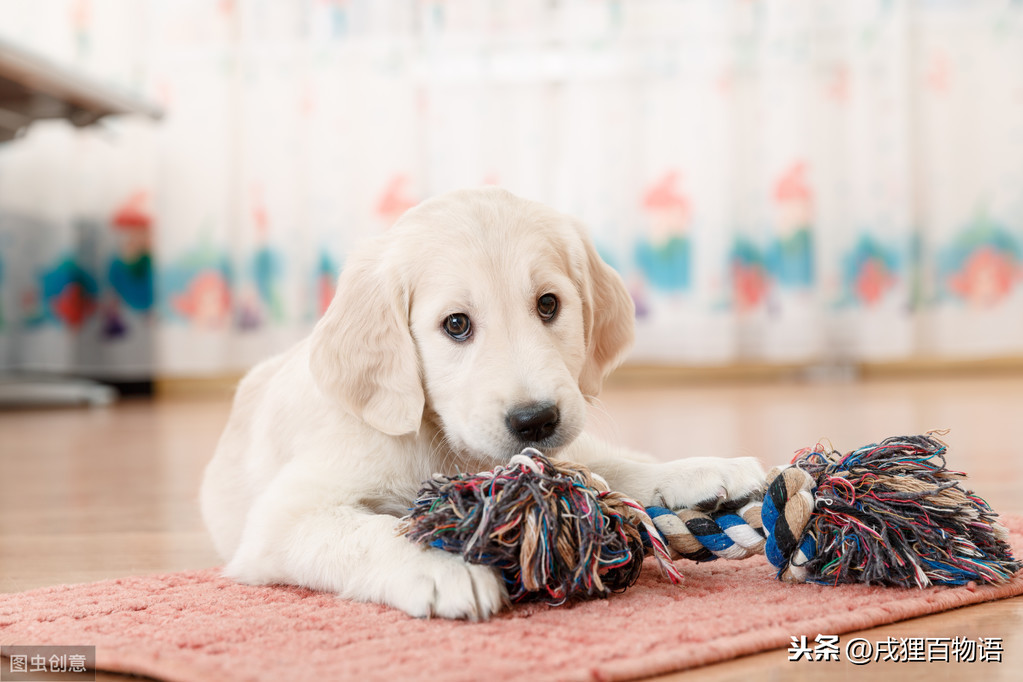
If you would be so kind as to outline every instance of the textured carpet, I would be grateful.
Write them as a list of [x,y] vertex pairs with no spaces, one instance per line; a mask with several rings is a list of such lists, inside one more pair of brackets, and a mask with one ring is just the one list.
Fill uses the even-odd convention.
[[[649,560],[637,586],[612,598],[557,608],[535,605],[517,607],[486,623],[414,619],[382,606],[354,603],[299,588],[239,586],[219,577],[215,569],[48,588],[0,596],[0,644],[96,645],[98,669],[147,675],[168,680],[489,680],[615,680],[654,675],[724,660],[767,649],[788,647],[792,635],[837,634],[1023,593],[1023,573],[1004,585],[917,590],[854,586],[789,585],[775,581],[771,567],[760,557],[744,561],[679,562],[687,580],[681,588],[667,583]],[[1017,555],[1023,552],[1023,517],[1005,517]]]

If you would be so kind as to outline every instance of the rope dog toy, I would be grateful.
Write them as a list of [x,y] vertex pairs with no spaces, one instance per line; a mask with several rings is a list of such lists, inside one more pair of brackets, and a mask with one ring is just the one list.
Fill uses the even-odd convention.
[[671,561],[670,552],[642,505],[610,489],[604,480],[581,465],[565,462],[555,464],[535,449],[529,448],[511,458],[508,464],[480,474],[449,477],[438,474],[424,483],[411,513],[404,518],[400,530],[414,542],[461,554],[468,562],[493,566],[502,572],[512,602],[540,598],[555,606],[572,597],[594,597],[622,591],[638,580],[647,544],[672,582],[681,582],[682,577]]
[[[675,514],[663,508],[647,508],[675,555],[702,562],[720,557],[739,558],[763,551],[778,570],[778,578],[792,582],[861,583],[925,587],[932,584],[964,584],[968,582],[1003,582],[1020,569],[1006,541],[1008,532],[995,520],[997,516],[983,500],[959,485],[965,474],[945,468],[946,445],[931,433],[920,436],[896,437],[842,455],[821,445],[798,452],[791,467],[773,469],[768,475],[763,503],[750,503],[735,513],[708,515],[686,510]],[[750,538],[759,536],[761,545]]]
[[1020,567],[1006,541],[1007,534],[986,502],[958,485],[965,474],[945,468],[946,445],[932,434],[896,437],[842,455],[821,445],[798,452],[791,465],[770,471],[762,495],[736,510],[712,514],[642,506],[619,493],[610,491],[603,479],[579,465],[550,461],[534,449],[525,451],[503,466],[476,476],[436,477],[426,483],[401,529],[411,540],[461,554],[468,561],[501,569],[513,601],[541,598],[558,605],[569,598],[601,596],[626,589],[638,579],[646,545],[672,583],[682,579],[671,559],[680,557],[698,561],[745,558],[762,552],[777,569],[779,579],[795,582],[852,583],[924,587],[934,584],[994,583],[1008,580]]

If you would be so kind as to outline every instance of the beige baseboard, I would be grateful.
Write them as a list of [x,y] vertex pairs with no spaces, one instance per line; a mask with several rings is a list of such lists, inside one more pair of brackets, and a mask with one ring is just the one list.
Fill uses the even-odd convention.
[[[858,363],[846,366],[838,366],[795,363],[778,364],[766,363],[738,363],[708,366],[626,364],[615,371],[608,380],[608,386],[651,385],[665,385],[713,382],[763,382],[820,378],[855,378],[867,380],[894,378],[948,377],[958,375],[972,375],[1023,374],[1023,356],[974,359],[919,358],[898,361]],[[156,396],[172,398],[231,397],[243,373],[224,373],[206,376],[163,377],[155,380]]]
[[185,376],[163,377],[157,378],[154,383],[156,397],[165,398],[211,398],[220,397],[229,398],[233,395],[238,383],[242,377],[244,373],[226,373],[206,376]]
[[749,382],[812,379],[864,379],[947,377],[959,375],[972,375],[1023,374],[1023,355],[977,359],[958,359],[925,357],[894,361],[850,363],[846,365],[823,363],[763,363],[749,362],[707,366],[628,364],[617,369],[608,380],[609,385],[666,384],[704,382]]
[[999,374],[1016,374],[1023,373],[1023,356],[1003,356],[999,357],[972,359],[954,359],[930,357],[923,357],[891,362],[864,363],[860,365],[860,374],[865,378],[905,377],[934,375],[943,376],[966,374],[984,375]]
[[627,364],[615,370],[605,384],[609,386],[624,385],[665,385],[701,382],[747,382],[784,380],[798,377],[807,367],[799,364],[734,363],[736,364],[700,366],[640,364]]

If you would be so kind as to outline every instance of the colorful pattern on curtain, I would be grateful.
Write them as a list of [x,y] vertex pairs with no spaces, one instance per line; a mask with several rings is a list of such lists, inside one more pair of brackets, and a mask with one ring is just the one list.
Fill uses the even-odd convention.
[[892,360],[924,354],[946,357],[1019,356],[1023,342],[1023,3],[880,0],[550,0],[226,1],[11,0],[0,34],[158,100],[169,114],[158,124],[124,120],[81,132],[48,122],[0,149],[0,367],[32,367],[118,375],[226,373],[243,369],[304,335],[327,305],[347,251],[357,240],[387,228],[404,210],[428,196],[456,187],[495,183],[573,214],[588,224],[605,259],[622,273],[637,303],[637,362],[700,363]]

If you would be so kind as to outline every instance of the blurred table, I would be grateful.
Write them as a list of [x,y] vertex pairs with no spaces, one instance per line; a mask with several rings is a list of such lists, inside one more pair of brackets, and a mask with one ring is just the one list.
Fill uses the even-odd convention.
[[62,118],[79,127],[91,125],[106,115],[137,114],[159,119],[163,111],[156,105],[98,80],[76,69],[65,66],[0,38],[0,142],[11,140],[34,120]]
[[[109,115],[140,115],[155,119],[161,119],[163,112],[157,105],[98,80],[76,69],[55,62],[0,37],[0,143],[15,140],[33,121],[41,119],[65,119],[77,127],[88,126]],[[57,377],[31,378],[16,378],[0,374],[0,406],[58,405],[75,404],[106,405],[113,401],[116,394],[110,387],[86,379],[66,379]]]

